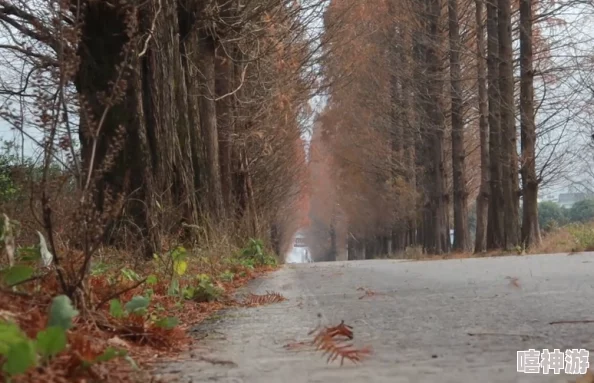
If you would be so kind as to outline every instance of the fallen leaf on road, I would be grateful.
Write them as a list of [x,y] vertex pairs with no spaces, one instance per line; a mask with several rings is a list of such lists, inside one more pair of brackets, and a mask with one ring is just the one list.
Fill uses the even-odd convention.
[[374,291],[370,289],[366,289],[365,292],[366,293],[362,296],[358,298],[360,299],[364,299],[366,297],[371,297],[380,295],[384,295],[383,293],[379,293]]
[[247,298],[243,301],[245,305],[254,306],[276,303],[286,300],[286,298],[279,293],[273,292],[267,292],[267,294],[263,295],[249,294]]
[[322,331],[314,340],[314,344],[319,351],[323,351],[323,355],[328,355],[326,362],[329,363],[340,357],[340,365],[342,366],[345,358],[351,361],[355,364],[362,361],[362,359],[371,353],[371,347],[365,347],[358,349],[351,344],[340,344],[335,341],[332,336]]
[[309,345],[311,345],[311,342],[300,341],[302,342],[297,342],[289,343],[283,346],[283,348],[290,350],[300,349]]
[[371,347],[356,348],[351,344],[339,343],[341,342],[340,337],[352,340],[353,336],[352,326],[346,325],[343,320],[339,325],[331,327],[325,327],[318,332],[312,343],[318,351],[323,351],[323,355],[328,355],[327,362],[328,363],[332,362],[340,357],[340,364],[343,365],[345,359],[351,360],[354,363],[361,362],[363,358],[371,353]]
[[349,339],[353,339],[353,337],[352,326],[351,326],[344,324],[344,319],[339,325],[332,327],[327,327],[324,332],[334,338],[338,336],[342,336],[345,337]]
[[376,295],[376,293],[372,290],[365,290],[365,294],[358,299],[362,299],[366,297],[370,297]]
[[510,285],[515,288],[521,288],[520,284],[519,283],[519,278],[515,277],[509,277],[509,276],[505,278],[509,280],[510,280]]

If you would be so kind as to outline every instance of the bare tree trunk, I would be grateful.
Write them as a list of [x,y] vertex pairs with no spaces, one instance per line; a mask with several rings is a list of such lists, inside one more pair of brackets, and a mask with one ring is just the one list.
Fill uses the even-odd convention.
[[[174,225],[197,219],[200,197],[195,191],[200,185],[199,145],[201,138],[192,125],[197,118],[197,100],[188,95],[188,57],[182,54],[184,46],[178,36],[188,34],[184,21],[185,12],[179,12],[172,3],[164,4],[160,13],[150,4],[140,8],[138,15],[140,35],[151,26],[154,17],[158,18],[151,36],[161,49],[147,48],[141,56],[143,39],[134,40],[132,45],[125,48],[128,42],[126,15],[131,14],[125,5],[111,6],[103,2],[89,2],[83,12],[82,43],[78,52],[81,61],[75,81],[77,90],[87,106],[81,110],[80,138],[83,168],[93,168],[90,180],[94,203],[100,214],[109,215],[112,222],[118,221],[132,236],[119,236],[107,238],[115,240],[135,237],[141,252],[150,257],[161,249],[160,235],[161,227],[156,203],[184,205],[183,216]],[[106,101],[100,101],[101,93],[109,97],[113,95],[112,86],[118,77],[126,81],[125,93],[114,99],[106,109]],[[115,196],[128,199],[124,210],[125,220],[119,220],[120,212],[109,212]],[[95,132],[97,121],[105,113],[99,132]],[[122,57],[131,58],[122,65]]]
[[204,139],[204,148],[207,170],[207,193],[209,204],[209,212],[211,217],[217,221],[223,217],[223,207],[221,177],[219,162],[219,152],[217,120],[215,97],[215,44],[213,38],[209,36],[203,36],[200,40],[200,66],[202,90],[200,101],[200,116],[202,132]]
[[532,19],[533,15],[531,0],[520,0],[520,51],[521,71],[520,98],[521,120],[521,147],[522,153],[521,170],[523,189],[522,243],[528,248],[540,245],[541,240],[538,217],[538,181],[535,166],[535,157],[536,131],[534,115],[533,60],[532,31]]
[[485,45],[484,36],[485,28],[483,20],[484,9],[483,0],[475,0],[476,25],[477,29],[476,38],[478,58],[477,60],[478,82],[480,143],[481,157],[481,182],[479,194],[477,197],[477,219],[475,245],[475,253],[485,252],[487,248],[487,239],[488,209],[490,196],[489,151],[489,144],[488,105],[486,81]]
[[501,136],[500,113],[499,72],[499,58],[498,15],[496,2],[491,1],[487,1],[487,14],[488,54],[487,61],[488,77],[488,84],[489,116],[488,120],[489,124],[490,189],[491,193],[489,203],[488,214],[487,249],[497,249],[502,247],[504,242],[503,219],[503,194],[501,180]]
[[427,148],[430,144],[430,131],[428,123],[427,109],[425,105],[428,91],[428,80],[425,74],[427,70],[425,34],[427,33],[426,28],[425,8],[428,6],[426,1],[418,1],[416,5],[418,18],[417,26],[412,34],[412,40],[413,64],[411,70],[414,83],[414,98],[415,122],[414,130],[419,131],[414,142],[416,155],[411,165],[414,173],[419,169],[416,179],[416,190],[420,193],[416,203],[415,211],[419,212],[418,217],[419,218],[416,235],[416,243],[422,246],[427,253],[433,251],[434,246],[429,234],[432,226],[432,220],[430,212],[430,201],[429,190],[427,186],[431,184],[429,171],[430,163]]
[[498,18],[500,58],[499,71],[501,102],[501,142],[502,182],[504,197],[504,246],[506,250],[513,250],[519,243],[519,215],[518,174],[518,167],[516,143],[517,142],[514,112],[514,89],[511,20],[511,7],[510,0],[498,0]]
[[[401,39],[402,34],[398,33],[395,29],[391,40],[390,74],[391,84],[390,92],[391,108],[390,134],[391,142],[391,170],[390,177],[394,180],[398,179],[400,175],[399,169],[404,165],[404,126],[406,119],[407,107],[406,102],[405,89],[403,82],[405,75],[403,71],[405,55],[403,42]],[[398,212],[394,210],[390,237],[394,239],[393,243],[396,248],[400,248],[401,242],[396,239],[402,236],[405,229],[398,221]],[[394,15],[394,10],[390,7],[390,13]]]
[[[416,119],[415,115],[418,110],[415,106],[414,100],[409,99],[412,92],[413,70],[411,70],[411,56],[414,48],[410,36],[410,32],[401,27],[399,35],[399,42],[403,46],[401,58],[399,63],[401,66],[400,70],[402,74],[401,77],[402,107],[404,112],[402,132],[403,138],[403,160],[406,173],[406,179],[409,186],[416,192],[417,188],[416,171],[416,142],[418,135],[412,121]],[[417,221],[416,215],[407,221],[407,233],[406,231],[403,251],[408,246],[412,244],[416,245]]]
[[454,240],[453,249],[460,251],[464,251],[470,248],[469,239],[465,165],[464,126],[462,104],[461,70],[460,61],[460,53],[461,49],[459,27],[457,0],[448,0],[449,30],[450,56],[451,98],[452,146],[453,185],[454,195]]
[[[222,199],[225,206],[230,209],[232,201],[232,189],[231,168],[233,123],[233,108],[232,83],[234,78],[233,71],[233,65],[230,58],[225,56],[217,56],[215,69],[216,71],[216,108],[220,167],[221,181]],[[222,48],[218,54],[224,54]]]
[[446,220],[447,213],[446,208],[446,193],[445,184],[446,180],[444,158],[444,132],[445,126],[444,115],[441,109],[442,74],[440,70],[441,67],[437,51],[441,45],[439,26],[440,0],[429,0],[426,14],[428,43],[426,47],[426,60],[428,67],[428,80],[427,95],[425,105],[427,114],[429,118],[429,137],[427,151],[428,159],[431,163],[429,168],[430,180],[429,188],[430,198],[429,202],[431,225],[430,232],[431,244],[430,248],[436,255],[448,251],[445,233],[447,233]]

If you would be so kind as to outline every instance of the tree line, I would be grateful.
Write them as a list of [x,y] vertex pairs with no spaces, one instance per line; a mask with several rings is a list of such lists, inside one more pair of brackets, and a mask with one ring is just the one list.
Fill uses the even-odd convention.
[[[481,0],[376,0],[368,2],[331,1],[324,22],[333,31],[340,30],[340,39],[323,61],[323,71],[330,84],[326,106],[317,119],[320,135],[312,145],[326,148],[313,165],[317,169],[328,167],[332,185],[312,194],[312,201],[333,200],[326,212],[311,211],[326,233],[313,241],[328,248],[335,231],[348,242],[349,258],[363,258],[403,250],[410,246],[421,246],[428,253],[439,254],[455,251],[509,250],[536,247],[541,243],[538,196],[540,188],[560,179],[569,166],[589,141],[591,126],[583,119],[592,109],[587,106],[592,97],[586,76],[591,67],[577,68],[581,55],[591,51],[591,37],[561,32],[570,29],[565,10],[589,12],[588,6],[576,1],[535,2],[526,0],[485,2]],[[469,206],[476,204],[476,230],[473,244],[469,230]],[[583,87],[570,78],[586,79]],[[575,17],[571,27],[579,25],[581,18]],[[579,52],[569,50],[569,46],[579,46]]]
[[[52,254],[65,243],[90,255],[103,245],[120,246],[148,257],[177,240],[207,246],[216,235],[234,241],[250,237],[266,239],[279,254],[287,247],[299,221],[299,208],[304,202],[306,160],[301,134],[311,114],[308,103],[317,88],[317,72],[311,69],[317,57],[316,36],[309,33],[323,6],[323,1],[296,2],[291,0],[76,0],[1,0],[0,5],[0,45],[2,69],[0,119],[18,133],[16,162],[34,161],[40,177],[23,181],[27,204],[17,206],[14,200],[4,203],[1,209],[30,228],[45,228]],[[62,171],[58,177],[48,170],[57,166]],[[73,186],[64,194],[64,178]],[[67,241],[56,233],[68,234]],[[25,153],[26,145],[34,147]]]

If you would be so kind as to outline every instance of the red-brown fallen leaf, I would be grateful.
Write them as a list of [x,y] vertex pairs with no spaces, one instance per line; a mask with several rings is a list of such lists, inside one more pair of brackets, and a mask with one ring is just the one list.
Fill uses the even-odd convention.
[[323,351],[323,355],[328,355],[326,362],[329,363],[340,357],[340,365],[342,366],[345,358],[356,364],[361,361],[372,352],[370,347],[356,348],[351,344],[341,344],[335,341],[335,339],[323,329],[314,340],[314,345],[318,351]]
[[311,342],[299,341],[301,342],[296,342],[288,343],[282,347],[288,350],[293,350],[302,348],[312,344]]
[[247,298],[245,299],[244,304],[250,306],[255,306],[267,304],[278,303],[287,299],[279,293],[273,292],[268,292],[264,295],[249,294]]
[[[345,359],[351,360],[353,363],[357,363],[372,352],[370,347],[356,348],[351,344],[339,343],[345,339],[353,340],[353,335],[352,326],[346,325],[343,320],[339,325],[331,327],[325,327],[318,331],[318,332],[311,344],[316,347],[316,350],[323,351],[323,355],[328,355],[327,362],[328,363],[332,362],[340,357],[340,364],[343,365]],[[317,330],[314,330],[308,334],[311,334]]]
[[383,293],[379,293],[374,291],[370,289],[365,289],[365,293],[363,296],[359,297],[359,299],[363,299],[367,297],[371,297],[375,296],[384,295]]
[[510,286],[514,287],[515,288],[521,288],[519,281],[519,278],[515,277],[509,277],[509,276],[505,278],[509,280],[510,280]]

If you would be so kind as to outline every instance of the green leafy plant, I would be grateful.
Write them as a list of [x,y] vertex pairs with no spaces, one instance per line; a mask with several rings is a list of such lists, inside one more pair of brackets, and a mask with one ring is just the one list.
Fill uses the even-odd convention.
[[75,310],[69,297],[65,295],[61,295],[54,298],[51,305],[50,309],[48,325],[50,327],[57,327],[61,328],[65,331],[71,328],[73,319],[79,314],[78,310]]
[[99,263],[94,263],[91,265],[90,274],[92,276],[98,276],[106,274],[109,270],[109,265],[103,262],[97,262]]
[[27,246],[19,247],[16,251],[16,258],[18,263],[25,262],[38,262],[41,258],[41,253],[39,245],[34,245],[32,246]]
[[155,325],[158,327],[163,328],[168,330],[171,329],[175,328],[179,323],[179,319],[175,317],[166,317],[155,321]]
[[119,299],[113,299],[109,302],[110,306],[109,311],[111,316],[118,319],[124,317],[126,314],[121,302]]
[[173,262],[173,268],[176,275],[180,277],[184,275],[186,271],[188,266],[187,261],[187,252],[185,248],[180,246],[176,248],[170,253],[171,258]]
[[240,251],[240,259],[245,262],[245,266],[252,266],[250,267],[266,265],[273,266],[277,264],[276,258],[266,252],[263,242],[259,239],[251,238],[248,242],[247,246]]
[[67,340],[66,331],[71,328],[73,319],[78,315],[78,311],[74,309],[70,300],[67,296],[61,295],[54,298],[50,307],[48,322],[48,327],[38,333],[35,340],[29,339],[17,324],[9,322],[0,322],[0,354],[5,360],[1,370],[9,377],[22,374],[31,368],[36,367],[40,361],[44,362],[65,350],[67,346]]
[[174,278],[171,282],[168,288],[168,295],[174,297],[178,296],[180,293],[180,287],[179,282],[178,280]]
[[224,290],[219,287],[214,285],[213,282],[209,276],[205,274],[199,274],[196,279],[198,280],[198,285],[193,288],[193,293],[191,299],[195,300],[199,302],[210,302],[218,300],[224,294]]
[[157,275],[163,275],[168,276],[170,280],[169,279],[168,295],[174,297],[182,297],[183,293],[183,289],[180,288],[180,279],[186,274],[188,267],[188,254],[186,248],[179,246],[161,256],[154,254],[155,270],[158,274],[147,277],[147,284],[152,285],[157,284],[158,281]]
[[150,298],[143,296],[134,296],[131,300],[124,305],[122,303],[119,299],[113,299],[109,302],[110,306],[109,311],[111,316],[117,319],[125,317],[131,314],[136,315],[142,316],[146,314],[150,303]]
[[235,274],[229,270],[224,271],[226,272],[220,274],[219,279],[225,282],[232,282],[235,276]]
[[123,277],[124,276],[127,280],[137,282],[141,280],[142,279],[136,272],[132,270],[127,268],[124,268],[120,270]]
[[32,277],[34,273],[34,269],[32,267],[24,265],[16,265],[3,269],[0,273],[0,277],[4,285],[9,286],[15,285],[27,280]]
[[50,327],[45,330],[41,331],[37,334],[37,343],[36,341],[37,350],[42,357],[43,358],[49,358],[54,356],[66,348],[67,340],[66,333],[63,328],[57,327]]
[[150,299],[146,297],[142,296],[135,296],[124,306],[125,310],[130,314],[138,315],[142,315],[146,314],[148,308],[150,303]]
[[[119,299],[112,299],[110,302],[110,307],[109,311],[111,316],[114,318],[119,319],[127,317],[131,315],[144,317],[150,320],[158,327],[166,329],[171,329],[179,324],[179,320],[174,317],[161,317],[152,312],[149,316],[148,312],[150,304],[150,298],[146,296],[135,296],[123,306]],[[161,312],[165,311],[164,307],[158,303],[155,310]]]

